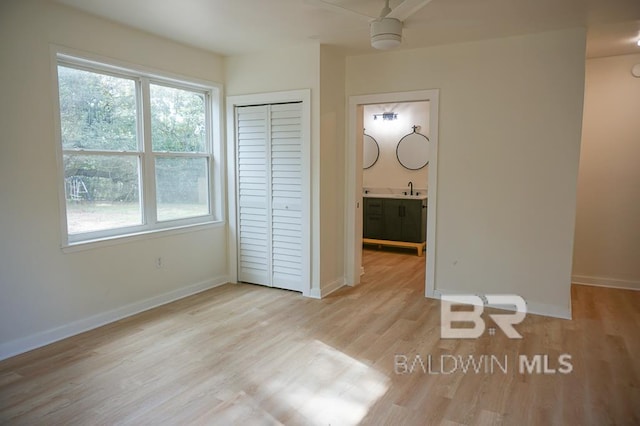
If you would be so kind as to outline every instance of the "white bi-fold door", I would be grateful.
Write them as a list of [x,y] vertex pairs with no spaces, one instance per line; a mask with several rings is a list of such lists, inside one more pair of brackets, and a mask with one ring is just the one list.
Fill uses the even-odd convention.
[[304,207],[306,195],[303,186],[303,165],[302,104],[297,103],[236,107],[236,153],[238,228],[238,280],[297,291],[303,291],[303,286],[308,277],[305,245],[309,235],[304,235],[308,228],[304,222],[309,219]]

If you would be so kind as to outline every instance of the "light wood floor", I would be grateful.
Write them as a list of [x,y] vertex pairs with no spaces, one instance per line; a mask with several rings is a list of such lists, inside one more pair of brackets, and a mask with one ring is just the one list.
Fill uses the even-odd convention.
[[[298,424],[302,425],[395,424],[627,425],[640,424],[640,292],[574,286],[572,322],[529,315],[517,328],[524,336],[523,340],[510,340],[500,333],[475,340],[440,340],[438,301],[424,299],[424,259],[411,252],[364,250],[365,274],[362,285],[341,290],[321,301],[304,298],[295,293],[249,285],[225,285],[0,363],[0,424],[85,424]],[[436,360],[443,354],[458,356],[493,355],[500,359],[508,356],[508,371],[437,374],[439,366],[425,372],[418,368],[413,373],[397,374],[396,356]],[[549,354],[551,367],[557,366],[557,356],[566,353],[572,355],[572,374],[520,374],[514,359],[519,355]]]

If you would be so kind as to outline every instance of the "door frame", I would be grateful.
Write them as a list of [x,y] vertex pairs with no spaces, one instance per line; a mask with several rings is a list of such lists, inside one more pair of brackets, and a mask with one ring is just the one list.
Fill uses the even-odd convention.
[[429,127],[430,153],[428,176],[428,201],[426,266],[425,297],[435,298],[436,232],[437,194],[438,126],[439,108],[439,89],[430,89],[417,91],[370,94],[349,96],[346,159],[346,210],[345,249],[346,259],[345,272],[347,285],[352,286],[359,284],[362,271],[362,151],[363,144],[362,131],[358,129],[358,123],[362,124],[363,105],[421,101],[430,101]]
[[228,226],[227,245],[229,278],[233,282],[237,282],[238,278],[238,191],[236,175],[236,132],[235,107],[293,102],[302,102],[302,185],[303,189],[302,212],[303,221],[302,228],[303,241],[302,254],[303,263],[301,276],[303,277],[302,292],[304,296],[309,296],[311,289],[311,237],[303,238],[311,235],[311,177],[310,173],[311,165],[311,93],[309,89],[241,95],[226,96],[226,129],[227,137],[226,144],[227,186]]

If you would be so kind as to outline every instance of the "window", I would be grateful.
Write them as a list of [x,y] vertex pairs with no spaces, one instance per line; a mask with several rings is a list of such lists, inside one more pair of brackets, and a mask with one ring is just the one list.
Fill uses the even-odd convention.
[[215,127],[219,134],[218,118],[219,90],[215,87],[195,82],[175,80],[58,54],[57,64],[60,136],[65,225],[68,244],[212,222],[217,218],[214,209],[214,158]]

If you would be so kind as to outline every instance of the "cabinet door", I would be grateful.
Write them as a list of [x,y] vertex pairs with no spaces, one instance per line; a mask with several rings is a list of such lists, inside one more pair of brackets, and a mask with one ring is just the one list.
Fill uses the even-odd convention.
[[384,231],[382,213],[382,200],[375,198],[364,198],[363,234],[364,238],[377,239],[384,239]]
[[423,207],[422,209],[423,202],[420,200],[402,200],[403,206],[401,210],[402,216],[402,230],[401,241],[410,242],[422,242],[426,240],[423,232]]
[[403,201],[395,199],[384,199],[383,204],[383,217],[384,235],[383,240],[402,241],[403,234],[402,230],[403,222],[402,218],[403,208]]
[[271,172],[272,240],[271,244],[272,254],[272,286],[297,291],[301,291],[303,266],[302,203],[302,173],[301,104],[297,103],[271,105],[270,128],[271,161],[270,168]]
[[269,171],[268,110],[266,106],[237,108],[237,174],[238,196],[238,280],[270,286],[271,253],[270,240],[270,192],[268,183]]

